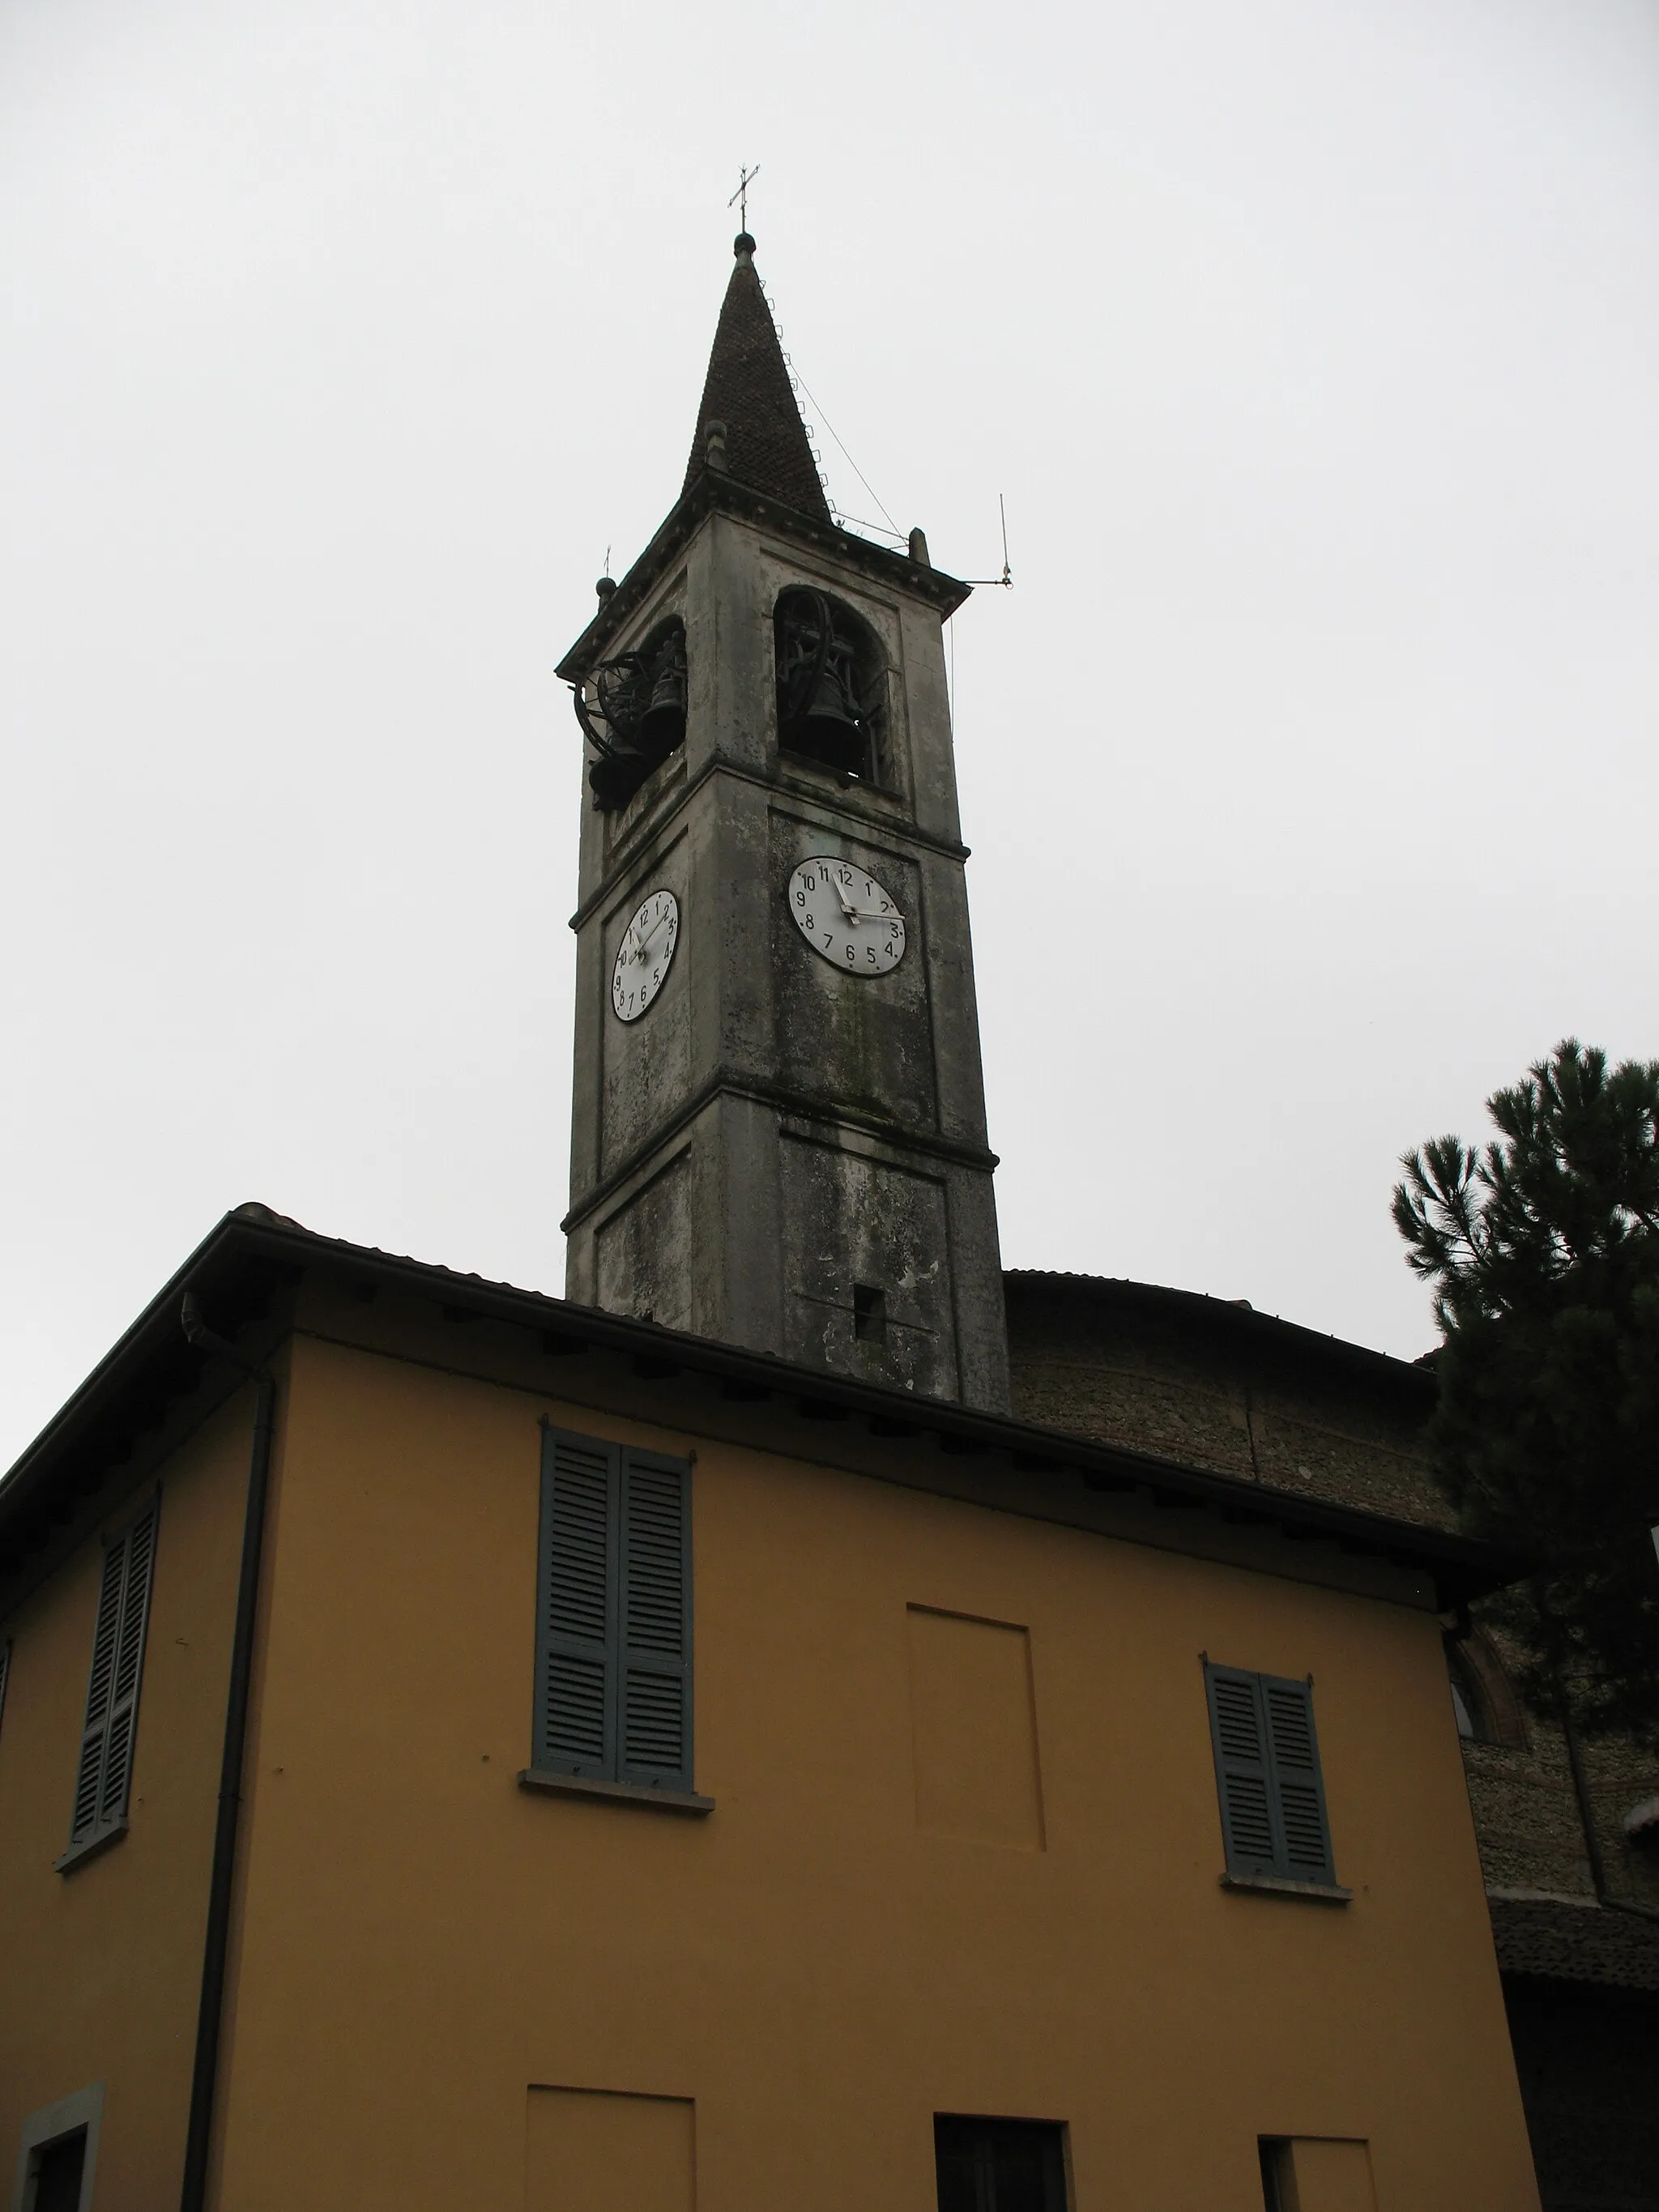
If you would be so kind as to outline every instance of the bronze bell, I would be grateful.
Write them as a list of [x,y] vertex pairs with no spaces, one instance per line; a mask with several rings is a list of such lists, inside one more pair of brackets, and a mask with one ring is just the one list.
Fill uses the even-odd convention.
[[630,753],[638,751],[637,730],[649,694],[650,672],[641,654],[630,652],[601,665],[594,672],[594,689],[599,709],[611,733],[609,750]]
[[648,699],[634,732],[639,746],[656,757],[664,757],[684,741],[685,731],[687,704],[687,674],[684,641],[677,630],[664,641],[655,662]]
[[865,774],[869,749],[856,691],[855,653],[852,641],[836,634],[829,604],[821,593],[804,591],[793,596],[780,614],[780,740],[785,747],[846,775]]
[[677,623],[651,653],[627,652],[594,667],[586,683],[573,684],[573,702],[578,720],[596,757],[589,763],[589,781],[598,805],[606,811],[625,805],[654,769],[684,741],[686,723],[687,666],[684,633]]

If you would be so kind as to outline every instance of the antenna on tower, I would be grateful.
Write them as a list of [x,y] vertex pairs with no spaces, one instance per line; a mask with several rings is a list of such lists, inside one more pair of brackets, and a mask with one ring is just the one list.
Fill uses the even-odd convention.
[[999,493],[999,504],[1004,560],[1000,575],[995,578],[981,579],[963,578],[962,581],[977,586],[992,586],[1012,588],[1012,580],[1009,559],[1005,500],[1004,495]]

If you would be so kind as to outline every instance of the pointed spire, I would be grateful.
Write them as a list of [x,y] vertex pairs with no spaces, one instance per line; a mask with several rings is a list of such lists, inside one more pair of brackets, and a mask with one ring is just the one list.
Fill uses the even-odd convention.
[[[707,465],[721,467],[733,480],[818,520],[830,521],[830,511],[786,367],[771,312],[753,266],[755,241],[745,230],[733,241],[736,263],[726,290],[713,346],[685,483],[687,489]],[[720,426],[710,453],[710,425]]]

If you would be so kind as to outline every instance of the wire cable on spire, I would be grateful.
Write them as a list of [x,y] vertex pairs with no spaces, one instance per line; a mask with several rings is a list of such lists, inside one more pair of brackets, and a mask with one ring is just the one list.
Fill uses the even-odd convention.
[[900,531],[872,486],[860,468],[821,406],[805,383],[787,353],[785,360],[805,396],[843,454],[856,476],[885,519],[889,528],[896,538],[903,539],[905,533]]

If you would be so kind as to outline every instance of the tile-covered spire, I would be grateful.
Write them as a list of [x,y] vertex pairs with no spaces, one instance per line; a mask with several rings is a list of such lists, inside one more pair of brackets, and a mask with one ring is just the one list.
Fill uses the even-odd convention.
[[709,462],[708,425],[724,424],[724,455],[714,461],[734,481],[823,522],[830,520],[830,512],[781,351],[772,315],[752,262],[756,241],[744,231],[733,241],[736,263],[726,290],[710,356],[685,483],[688,488]]

